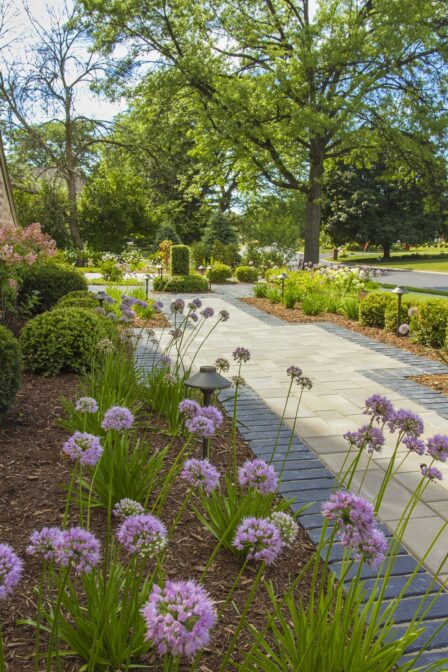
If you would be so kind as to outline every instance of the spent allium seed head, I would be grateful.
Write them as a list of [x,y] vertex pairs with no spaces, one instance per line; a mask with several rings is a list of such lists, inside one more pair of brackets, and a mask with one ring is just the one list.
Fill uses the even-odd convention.
[[403,336],[407,336],[410,332],[410,327],[407,323],[403,323],[399,326],[398,330],[399,334]]
[[215,366],[218,372],[221,373],[225,373],[229,371],[230,367],[230,363],[227,359],[223,358],[217,358],[215,362]]
[[182,337],[182,330],[179,328],[175,328],[177,329],[171,329],[169,332],[173,340],[177,340]]
[[219,311],[219,316],[221,320],[222,321],[224,322],[228,320],[230,316],[229,312],[226,310],[224,309]]
[[162,301],[157,301],[153,304],[153,308],[156,313],[161,313],[164,305]]
[[215,425],[213,421],[209,418],[201,414],[198,414],[194,416],[187,419],[185,423],[187,430],[191,433],[204,438],[210,438],[214,435],[215,431]]
[[432,456],[436,460],[446,462],[448,458],[448,436],[444,435],[437,434],[427,440],[427,450],[428,454]]
[[268,520],[274,524],[278,528],[282,540],[285,546],[291,546],[297,537],[299,529],[298,525],[292,516],[282,511],[277,511],[272,513]]
[[192,488],[201,488],[208,494],[218,487],[219,483],[220,475],[219,471],[213,466],[209,460],[205,459],[200,460],[192,458],[185,461],[181,474],[181,478],[187,482]]
[[409,436],[418,437],[424,432],[424,424],[421,418],[415,413],[406,409],[401,409],[394,412],[394,413],[388,424],[390,431],[393,432],[397,430],[404,433]]
[[371,415],[379,424],[390,420],[393,416],[394,412],[394,408],[391,402],[386,397],[379,394],[374,394],[365,400],[365,407],[364,414]]
[[163,588],[156,585],[152,588],[148,601],[142,610],[147,629],[147,638],[154,642],[160,655],[170,654],[174,656],[182,656],[191,657],[210,642],[210,629],[215,625],[217,617],[213,603],[208,594],[203,587],[192,581],[182,581],[176,582],[168,580]]
[[114,321],[114,322],[118,320],[118,316],[113,312],[108,312],[106,315],[106,316],[109,320]]
[[82,574],[90,572],[92,568],[98,565],[100,561],[100,543],[96,537],[87,530],[79,527],[74,527],[67,530],[62,531],[61,536],[55,543],[55,559],[58,564],[71,568],[78,574]]
[[172,362],[172,358],[168,355],[165,354],[160,357],[160,363],[165,366],[170,366]]
[[343,491],[339,491],[330,496],[329,500],[323,505],[322,510],[323,516],[329,520],[334,521],[342,537],[342,544],[348,546],[356,545],[361,540],[365,538],[375,522],[373,506],[366,500],[350,492]]
[[109,409],[105,414],[104,418],[101,425],[104,430],[115,430],[117,431],[131,429],[134,421],[134,417],[130,410],[126,407],[114,406]]
[[410,307],[408,310],[408,316],[410,317],[414,316],[418,314],[418,308],[414,306],[415,307]]
[[303,388],[304,389],[308,389],[308,390],[312,389],[313,385],[311,380],[310,378],[305,376],[301,376],[301,377],[296,379],[297,384]]
[[96,307],[95,310],[96,313],[101,315],[106,316],[106,310],[102,307]]
[[157,518],[150,514],[139,514],[126,517],[117,531],[117,537],[120,544],[130,553],[135,553],[142,557],[153,557],[160,553],[167,545],[167,531],[165,525]]
[[369,532],[353,549],[355,558],[363,560],[373,567],[380,565],[384,559],[388,547],[387,540],[383,532],[377,528],[373,527]]
[[370,453],[375,451],[379,452],[385,443],[385,438],[383,433],[379,428],[368,425],[365,425],[355,432],[346,432],[343,436],[349,441],[350,445],[355,447],[361,450],[365,449]]
[[199,318],[196,312],[192,312],[191,314],[190,312],[189,318],[190,318],[192,322],[198,322]]
[[216,429],[220,427],[222,423],[223,419],[222,413],[219,410],[219,409],[212,405],[208,406],[202,406],[199,410],[199,414],[211,420],[213,423]]
[[421,456],[425,454],[426,448],[425,443],[421,440],[412,436],[406,436],[403,440],[403,444],[411,451]]
[[232,376],[231,381],[232,379],[232,385],[235,387],[242,387],[246,385],[246,382],[243,376],[239,375],[234,375],[236,376]]
[[301,368],[292,365],[286,370],[287,375],[293,379],[299,378],[301,377],[303,372]]
[[200,410],[201,406],[195,401],[190,399],[183,399],[179,404],[179,411],[189,417],[193,417],[193,416],[197,415]]
[[31,533],[29,540],[29,544],[26,549],[26,552],[31,555],[40,556],[45,560],[55,559],[56,546],[62,535],[62,529],[55,527],[43,527],[40,531],[36,530]]
[[192,300],[192,304],[198,309],[202,307],[202,301],[198,298],[196,298]]
[[183,312],[185,308],[185,303],[183,299],[179,298],[178,298],[171,303],[170,308],[171,312],[177,314],[183,313]]
[[282,550],[284,545],[277,526],[268,520],[263,518],[251,517],[245,517],[238,526],[232,544],[237,550],[244,552],[246,556],[249,560],[262,561],[269,565],[276,561]]
[[254,459],[252,460],[247,460],[239,470],[238,475],[238,481],[241,486],[246,486],[251,487],[263,494],[274,492],[277,486],[277,477],[275,469],[272,465],[268,465],[264,460],[258,459]]
[[232,354],[235,361],[240,362],[247,362],[249,361],[251,356],[249,350],[243,347],[237,347]]
[[97,349],[102,352],[106,353],[110,353],[114,351],[115,347],[112,341],[108,338],[102,338],[104,339],[100,339],[97,343]]
[[103,451],[99,437],[83,432],[75,432],[65,443],[63,447],[62,452],[72,460],[77,461],[82,465],[93,467],[98,463],[102,455]]
[[169,373],[168,373],[163,377],[163,381],[169,385],[173,385],[176,384],[177,380],[175,376],[173,374]]
[[439,480],[443,480],[443,475],[440,470],[435,467],[429,467],[425,464],[420,464],[420,470],[422,475],[432,481]]
[[97,401],[93,398],[89,397],[82,397],[77,400],[75,405],[75,409],[79,412],[84,413],[96,413],[99,409]]
[[214,309],[211,307],[207,307],[203,309],[200,314],[202,315],[204,319],[207,319],[213,317],[214,313]]
[[21,579],[23,568],[23,562],[15,553],[10,545],[1,543],[0,546],[0,600],[7,598],[12,593],[14,588]]
[[121,518],[125,518],[131,516],[135,516],[144,513],[144,507],[138,502],[129,498],[123,498],[116,504],[113,510],[114,515]]

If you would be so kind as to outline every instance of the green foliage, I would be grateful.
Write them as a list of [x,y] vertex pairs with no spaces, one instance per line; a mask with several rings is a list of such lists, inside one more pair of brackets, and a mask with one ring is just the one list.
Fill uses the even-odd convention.
[[156,414],[158,418],[163,417],[168,425],[169,431],[172,436],[177,436],[182,424],[182,418],[179,408],[179,404],[185,397],[186,392],[185,381],[188,377],[188,374],[184,376],[178,375],[174,381],[166,374],[170,374],[170,368],[165,366],[160,367],[155,367],[150,371],[146,373],[142,390],[142,396],[146,403],[150,406],[152,413]]
[[18,341],[6,327],[0,325],[0,424],[14,402],[15,398],[20,386],[21,376],[21,356]]
[[284,192],[281,194],[265,195],[251,203],[243,215],[240,227],[244,240],[257,241],[258,246],[270,246],[274,244],[290,248],[296,248],[303,233],[303,227],[305,219],[305,196],[299,192]]
[[156,277],[153,282],[154,291],[169,292],[204,292],[208,291],[209,286],[207,278],[193,274],[188,276]]
[[108,281],[118,282],[123,279],[123,273],[117,262],[111,259],[110,259],[103,262],[100,267],[101,273],[103,278]]
[[[385,311],[385,322],[384,327],[386,331],[393,332],[396,330],[398,313],[398,301],[389,303]],[[422,303],[420,302],[413,301],[405,296],[402,302],[401,323],[410,323],[410,318],[407,311],[412,307],[416,307]]]
[[210,218],[204,232],[202,239],[202,243],[207,247],[210,252],[210,255],[214,244],[218,241],[226,245],[238,242],[237,239],[236,233],[232,225],[231,220],[228,216],[218,212],[213,214]]
[[172,243],[178,245],[182,243],[181,239],[173,225],[169,223],[163,223],[157,230],[156,234],[153,241],[153,248],[157,249],[162,241],[168,240]]
[[337,312],[342,315],[350,319],[357,321],[359,320],[359,313],[360,301],[358,297],[353,295],[346,295],[340,300]]
[[241,258],[239,254],[239,245],[236,243],[230,243],[226,244],[218,240],[216,240],[211,248],[209,260],[212,261],[219,261],[232,267],[239,262]]
[[257,282],[259,273],[257,268],[250,266],[238,266],[235,271],[235,276],[239,282],[244,282],[253,283]]
[[184,245],[172,245],[171,248],[170,258],[171,270],[171,276],[188,276],[190,272],[190,252],[188,246]]
[[232,275],[232,271],[231,267],[221,262],[215,261],[212,265],[212,270],[207,270],[206,274],[209,279],[212,283],[222,283],[229,279]]
[[[68,247],[71,243],[70,233],[68,222],[69,203],[66,190],[60,182],[43,179],[37,180],[30,175],[24,175],[21,170],[17,177],[21,185],[29,183],[29,190],[13,188],[14,202],[20,224],[25,227],[34,222],[40,222],[43,231],[51,236],[56,242],[58,248]],[[16,170],[12,171],[13,175],[19,171],[19,166]]]
[[363,297],[360,303],[359,310],[359,320],[361,325],[382,328],[385,326],[385,318],[386,308],[396,302],[396,298],[392,294],[384,292],[372,292]]
[[430,300],[418,303],[418,310],[417,314],[411,317],[410,325],[413,340],[423,345],[437,348],[441,348],[445,343],[448,320],[448,302],[441,300]]
[[301,294],[293,284],[289,284],[285,284],[284,299],[284,306],[288,309],[293,309],[297,302],[301,301]]
[[252,290],[252,292],[255,297],[260,298],[266,298],[269,287],[268,283],[262,282],[257,282],[253,285]]
[[277,280],[278,276],[278,275],[283,273],[288,274],[290,270],[285,266],[281,266],[283,267],[278,267],[270,268],[265,271],[265,279],[269,282],[271,282]]
[[102,353],[98,348],[98,343],[103,339],[114,339],[116,335],[116,327],[112,322],[92,311],[82,308],[63,308],[49,311],[30,320],[23,329],[20,335],[20,343],[26,368],[33,372],[51,376],[57,375],[62,371],[71,371],[78,373],[88,370],[95,361],[99,362],[102,358]]
[[72,268],[66,267],[52,263],[37,263],[27,269],[23,278],[23,281],[19,291],[18,298],[19,304],[25,304],[29,301],[30,297],[37,296],[39,300],[33,309],[35,313],[41,313],[48,310],[54,306],[62,296],[76,290],[87,290],[87,284],[83,274]]
[[92,293],[86,290],[76,290],[62,297],[56,304],[53,309],[57,309],[69,307],[78,307],[90,309],[95,309],[99,307],[99,303],[94,297]]
[[268,300],[273,304],[277,304],[281,302],[281,293],[280,291],[277,287],[269,286],[268,285],[265,295]]
[[327,310],[327,297],[325,293],[316,291],[308,293],[303,299],[301,303],[301,308],[305,315],[309,315],[314,316],[319,315]]

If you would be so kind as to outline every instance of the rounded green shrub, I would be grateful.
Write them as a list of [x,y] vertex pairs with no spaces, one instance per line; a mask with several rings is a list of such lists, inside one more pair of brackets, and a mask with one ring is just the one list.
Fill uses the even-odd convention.
[[208,292],[209,286],[207,278],[199,275],[186,275],[184,276],[158,277],[153,280],[153,287],[154,291],[165,292]]
[[76,290],[78,291],[71,292],[60,299],[59,300],[54,308],[54,309],[72,307],[80,307],[84,308],[93,309],[97,308],[100,305],[91,292],[84,290]]
[[387,307],[397,302],[396,298],[392,294],[384,292],[373,292],[368,294],[361,300],[359,308],[359,321],[361,325],[373,327],[384,328],[385,324],[385,314]]
[[212,265],[211,269],[207,271],[207,276],[212,283],[220,283],[224,282],[232,276],[232,271],[231,267],[219,261],[215,261]]
[[170,252],[171,276],[184,276],[189,275],[190,269],[190,254],[189,247],[185,245],[172,245]]
[[83,275],[78,271],[72,268],[62,266],[52,263],[38,263],[28,268],[25,273],[22,284],[19,291],[18,299],[19,303],[28,303],[31,298],[37,293],[38,301],[33,309],[33,313],[41,313],[46,311],[53,307],[61,297],[76,290],[87,290],[87,284]]
[[418,311],[411,318],[410,324],[412,336],[412,340],[423,345],[438,348],[442,347],[445,343],[448,323],[448,301],[440,300],[429,300],[418,303]]
[[68,307],[49,311],[36,317],[29,321],[22,330],[20,337],[24,365],[33,372],[51,376],[56,375],[63,371],[69,371],[80,373],[89,369],[93,360],[101,357],[102,349],[98,348],[98,344],[104,339],[113,340],[117,334],[117,328],[115,324],[103,316],[84,308]]
[[19,344],[17,340],[8,329],[0,325],[0,423],[13,404],[20,386],[21,374],[21,358]]
[[245,282],[252,283],[257,282],[259,273],[258,274],[258,269],[252,266],[237,266],[235,273],[236,277],[239,282]]

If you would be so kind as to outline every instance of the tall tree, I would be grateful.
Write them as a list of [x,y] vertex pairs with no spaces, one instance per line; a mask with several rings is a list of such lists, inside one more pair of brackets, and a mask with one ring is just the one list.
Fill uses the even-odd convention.
[[146,58],[151,69],[178,75],[179,87],[189,86],[201,101],[210,134],[201,138],[212,150],[216,145],[238,153],[240,168],[280,188],[302,192],[306,197],[305,240],[305,260],[318,261],[321,218],[322,184],[326,161],[346,155],[361,144],[368,152],[372,129],[388,137],[390,142],[403,143],[422,152],[422,138],[443,132],[444,103],[441,99],[445,86],[448,36],[448,20],[445,0],[320,0],[315,16],[311,16],[309,0],[197,0],[193,7],[190,0],[130,0],[124,10],[122,0],[81,0],[93,23],[98,43],[107,49],[127,41],[140,62]]

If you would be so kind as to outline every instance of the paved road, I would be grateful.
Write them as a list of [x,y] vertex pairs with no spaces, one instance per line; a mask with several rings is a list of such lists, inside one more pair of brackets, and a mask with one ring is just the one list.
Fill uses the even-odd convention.
[[383,282],[394,284],[427,289],[445,290],[448,291],[448,273],[435,273],[419,271],[384,269]]

